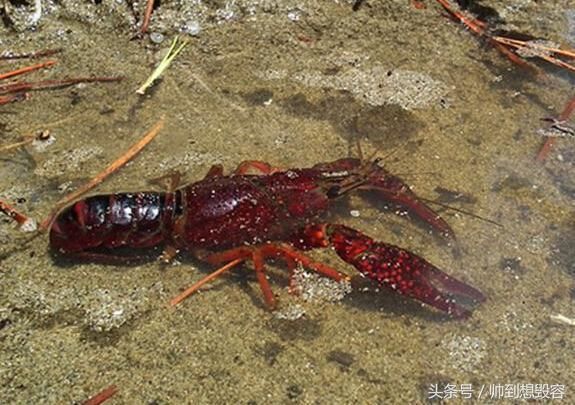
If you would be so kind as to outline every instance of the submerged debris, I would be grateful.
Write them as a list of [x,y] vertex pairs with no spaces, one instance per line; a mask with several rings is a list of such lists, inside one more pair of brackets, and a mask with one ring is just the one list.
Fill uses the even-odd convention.
[[552,315],[550,316],[551,320],[558,323],[567,325],[571,326],[575,326],[575,319],[571,318],[569,318],[561,314],[556,314],[558,315]]
[[149,87],[151,87],[157,79],[159,79],[164,72],[170,65],[174,59],[178,56],[188,43],[187,41],[183,41],[178,44],[179,38],[176,36],[173,41],[165,56],[147,79],[136,92],[137,94],[144,95]]
[[472,371],[479,366],[481,362],[486,355],[486,350],[484,341],[479,338],[468,336],[455,335],[444,338],[442,342],[443,346],[449,351],[449,355],[451,359],[451,366],[456,369],[462,369],[466,371]]
[[548,40],[534,40],[530,41],[525,41],[523,48],[519,48],[516,52],[518,55],[524,58],[529,58],[538,57],[540,58],[553,56],[553,51],[550,49],[559,49],[560,45]]
[[54,152],[50,158],[39,164],[34,171],[34,174],[44,177],[56,177],[61,176],[67,173],[71,170],[76,170],[81,167],[82,164],[89,160],[102,156],[104,152],[104,148],[100,146],[80,146],[71,151]]
[[85,320],[91,329],[98,332],[106,332],[120,327],[136,316],[143,305],[143,291],[135,290],[127,297],[123,294],[103,289],[96,289],[93,293],[85,308],[86,317]]
[[283,308],[282,308],[274,312],[274,317],[278,319],[287,320],[293,321],[299,319],[305,315],[305,310],[300,305],[296,304],[290,304]]
[[323,277],[315,273],[305,271],[301,266],[294,271],[293,276],[294,292],[300,295],[305,301],[316,302],[334,302],[341,301],[345,296],[351,292],[351,285],[349,281],[344,280],[337,282],[326,277]]
[[[46,288],[30,283],[22,283],[14,289],[13,296],[11,300],[13,307],[20,311],[25,310],[42,317],[47,321],[65,319],[69,322],[86,327],[95,332],[107,332],[121,327],[139,316],[148,309],[148,296],[151,292],[156,291],[156,287],[148,288],[136,288],[127,293],[121,290],[110,290],[101,288],[91,289],[64,288],[56,290],[52,287]],[[75,318],[70,318],[71,314]]]
[[36,221],[32,218],[25,215],[14,208],[4,201],[0,200],[0,212],[6,215],[15,221],[18,225],[21,231],[26,232],[32,232],[37,229],[37,225]]

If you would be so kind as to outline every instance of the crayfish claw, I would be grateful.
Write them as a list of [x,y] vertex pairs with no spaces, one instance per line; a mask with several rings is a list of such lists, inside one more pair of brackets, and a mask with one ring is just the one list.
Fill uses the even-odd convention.
[[456,318],[465,318],[471,316],[473,303],[485,302],[485,296],[475,288],[445,273],[424,259],[406,250],[396,246],[376,241],[358,231],[343,225],[328,225],[324,228],[331,244],[342,259],[351,264],[364,276],[403,295],[413,298],[451,315]]
[[417,273],[418,275],[413,288],[402,292],[403,294],[411,296],[416,299],[443,311],[455,318],[462,319],[468,318],[472,314],[472,310],[475,304],[485,301],[486,297],[479,291],[473,287],[455,278],[450,276],[424,260],[425,259],[418,258],[424,263],[420,263],[420,269]]

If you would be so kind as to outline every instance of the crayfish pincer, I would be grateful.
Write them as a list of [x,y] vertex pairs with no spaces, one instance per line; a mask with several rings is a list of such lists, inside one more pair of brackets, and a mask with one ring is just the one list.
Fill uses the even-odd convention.
[[338,281],[348,277],[328,266],[314,261],[305,255],[302,250],[332,247],[341,258],[375,283],[425,303],[458,318],[463,318],[472,314],[468,304],[486,300],[480,291],[446,274],[424,259],[404,249],[374,240],[361,232],[340,224],[322,223],[321,218],[335,201],[354,191],[363,191],[401,206],[443,234],[453,238],[453,230],[440,216],[418,198],[402,180],[386,171],[377,161],[366,162],[350,157],[301,169],[279,169],[259,161],[244,161],[232,174],[224,175],[221,165],[212,167],[204,179],[166,192],[138,192],[94,196],[78,201],[60,212],[50,228],[50,246],[61,254],[96,260],[114,257],[112,249],[121,247],[148,248],[160,245],[165,247],[164,256],[169,257],[183,249],[211,264],[223,266],[193,286],[171,302],[176,304],[205,284],[239,263],[251,260],[267,306],[272,309],[277,305],[266,276],[264,263],[267,258],[282,259],[291,271],[299,264]]

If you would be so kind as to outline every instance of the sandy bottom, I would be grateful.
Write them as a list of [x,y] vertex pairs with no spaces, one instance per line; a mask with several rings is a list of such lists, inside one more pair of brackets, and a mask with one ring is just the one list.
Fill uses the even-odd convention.
[[[267,312],[252,271],[242,267],[172,309],[166,303],[184,288],[208,274],[211,268],[183,254],[167,268],[152,260],[136,267],[53,260],[46,235],[33,238],[15,229],[7,219],[0,218],[0,397],[4,403],[78,403],[114,383],[119,389],[111,403],[423,403],[454,391],[458,401],[529,395],[557,395],[572,403],[574,327],[555,320],[558,314],[573,319],[575,260],[575,139],[561,138],[546,163],[535,163],[534,156],[542,142],[540,118],[558,113],[573,93],[573,76],[552,70],[541,80],[519,69],[458,25],[442,17],[440,7],[430,0],[422,10],[407,1],[366,2],[354,13],[349,2],[308,2],[215,2],[178,12],[178,2],[159,7],[150,31],[166,37],[131,42],[133,16],[124,5],[65,2],[48,7],[36,31],[0,28],[0,48],[16,52],[63,47],[53,68],[35,73],[30,80],[85,76],[125,76],[120,83],[92,84],[34,93],[29,101],[0,107],[0,146],[41,129],[49,129],[57,141],[43,150],[31,147],[0,155],[0,197],[38,219],[45,217],[57,200],[90,178],[136,141],[161,115],[166,117],[165,128],[140,156],[94,191],[98,193],[159,189],[148,181],[178,169],[189,182],[201,179],[212,164],[223,164],[229,171],[245,159],[261,159],[283,167],[301,167],[356,154],[358,138],[365,157],[377,152],[386,168],[404,178],[418,195],[497,222],[501,226],[452,210],[438,209],[458,235],[449,245],[418,222],[353,195],[324,220],[341,222],[421,255],[445,271],[481,290],[488,298],[467,321],[457,321],[386,290],[358,287],[341,299],[334,287],[311,277],[309,286],[316,294],[288,295],[287,273],[280,263],[270,265],[271,283],[281,306],[276,313]],[[562,43],[568,41],[567,2],[491,2],[513,28]],[[144,97],[134,93],[169,46],[176,28],[198,26],[202,28],[153,89]],[[327,249],[312,256],[354,276],[354,269]],[[27,63],[0,62],[2,72]]]

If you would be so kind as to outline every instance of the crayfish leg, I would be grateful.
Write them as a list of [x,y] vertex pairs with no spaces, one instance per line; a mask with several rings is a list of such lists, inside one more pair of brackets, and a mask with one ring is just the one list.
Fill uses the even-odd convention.
[[174,192],[178,188],[181,183],[182,174],[178,171],[174,171],[162,176],[154,178],[148,180],[148,183],[159,186],[168,192]]
[[158,259],[159,259],[159,261],[163,263],[168,264],[176,257],[179,252],[179,251],[176,247],[171,245],[167,245]]
[[202,252],[198,252],[198,256],[203,260],[209,263],[217,265],[227,263],[222,267],[189,288],[171,301],[171,305],[175,305],[195,292],[202,286],[208,282],[218,277],[232,267],[246,260],[252,260],[257,279],[261,289],[267,307],[273,311],[276,307],[276,299],[265,273],[265,259],[270,258],[278,258],[284,260],[290,270],[290,287],[293,287],[293,271],[298,263],[336,281],[349,280],[349,277],[324,264],[315,261],[286,244],[280,243],[267,243],[262,245],[252,246],[244,246],[210,254],[206,254]]
[[211,254],[203,259],[210,263],[215,264],[229,261],[240,260],[244,261],[248,259],[252,260],[257,279],[261,289],[266,305],[270,310],[274,310],[276,307],[276,300],[266,275],[265,272],[265,256],[270,254],[264,250],[264,247],[259,247],[240,247],[217,253]]
[[204,177],[204,179],[206,179],[214,177],[218,177],[223,176],[224,170],[222,165],[220,164],[214,164],[216,165],[212,165]]
[[253,250],[252,258],[257,279],[261,289],[267,306],[270,310],[274,310],[276,307],[276,300],[265,273],[264,259],[261,250]]
[[282,170],[272,166],[266,162],[255,160],[248,160],[240,163],[235,170],[234,174],[238,175],[251,174],[264,175],[268,175],[276,172]]
[[172,299],[170,302],[170,306],[174,306],[178,304],[185,299],[200,289],[204,285],[217,278],[230,269],[244,261],[244,259],[235,259],[213,272],[185,290],[180,294]]

